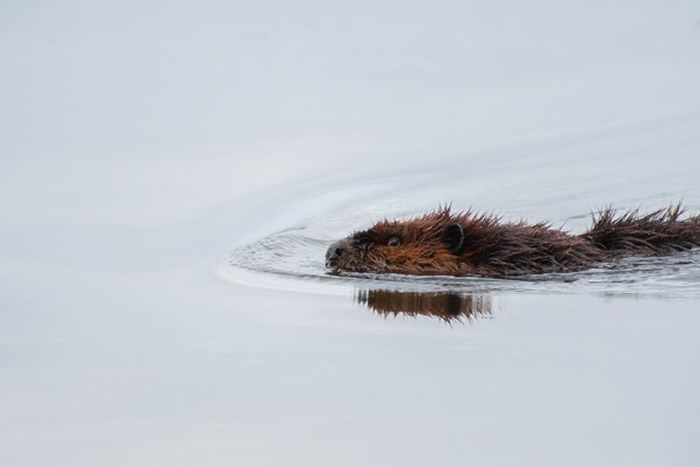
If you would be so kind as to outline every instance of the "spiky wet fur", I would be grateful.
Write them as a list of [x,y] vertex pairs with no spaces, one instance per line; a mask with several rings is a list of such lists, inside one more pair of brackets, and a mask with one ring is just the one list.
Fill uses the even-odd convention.
[[[593,227],[582,235],[573,235],[553,227],[548,223],[502,222],[500,217],[492,214],[477,214],[470,211],[452,213],[449,206],[412,219],[379,222],[366,231],[357,232],[346,239],[351,250],[328,267],[336,271],[379,272],[424,275],[484,276],[501,277],[554,272],[569,272],[587,269],[598,263],[633,255],[663,255],[700,246],[700,215],[683,219],[684,209],[678,205],[640,216],[636,210],[617,215],[614,209],[607,208],[593,215]],[[464,242],[459,251],[453,252],[445,246],[445,231],[450,224],[460,224],[464,233]],[[401,238],[401,245],[393,247],[386,244],[388,239],[397,235]]]

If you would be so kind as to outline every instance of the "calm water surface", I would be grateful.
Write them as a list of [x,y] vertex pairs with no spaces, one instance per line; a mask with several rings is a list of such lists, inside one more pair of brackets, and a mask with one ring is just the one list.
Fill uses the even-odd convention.
[[607,205],[652,210],[683,200],[690,213],[700,213],[700,8],[690,1],[652,4],[537,1],[533,4],[359,3],[345,10],[327,3],[191,5],[52,3],[0,6],[3,68],[0,78],[0,429],[0,464],[10,466],[236,465],[381,466],[696,466],[700,457],[700,252],[659,259],[631,259],[585,272],[507,281],[474,278],[326,275],[322,258],[329,243],[380,219],[411,216],[452,201],[453,208],[501,213],[505,219],[547,220],[575,233],[586,229],[592,211]]

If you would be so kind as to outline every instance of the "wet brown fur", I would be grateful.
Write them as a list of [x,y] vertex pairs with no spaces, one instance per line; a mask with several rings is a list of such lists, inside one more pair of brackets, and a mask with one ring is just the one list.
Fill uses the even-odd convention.
[[[663,255],[700,246],[700,216],[681,219],[684,210],[678,205],[643,215],[633,210],[616,217],[614,209],[607,208],[594,215],[592,228],[579,236],[552,227],[549,223],[502,222],[500,217],[489,214],[476,214],[471,211],[452,213],[449,206],[409,220],[381,221],[366,231],[358,232],[331,247],[338,251],[343,250],[341,255],[333,255],[329,248],[328,267],[335,271],[376,272],[422,275],[438,275],[502,277],[530,274],[579,271],[622,256],[641,255]],[[453,224],[458,224],[463,232],[463,242],[456,250],[447,233]],[[400,246],[390,246],[386,243],[394,236],[400,237]]]

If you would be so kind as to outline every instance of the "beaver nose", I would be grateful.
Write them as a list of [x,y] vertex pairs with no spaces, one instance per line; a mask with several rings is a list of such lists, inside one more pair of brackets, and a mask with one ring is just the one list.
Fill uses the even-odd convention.
[[349,249],[350,243],[347,239],[343,239],[331,244],[326,253],[326,265],[330,266],[341,258]]

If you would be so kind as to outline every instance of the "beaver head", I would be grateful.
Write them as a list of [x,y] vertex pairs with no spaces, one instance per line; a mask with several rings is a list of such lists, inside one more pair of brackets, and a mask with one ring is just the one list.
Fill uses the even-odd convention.
[[383,221],[364,231],[360,231],[332,244],[328,249],[326,255],[326,266],[335,272],[341,271],[358,272],[381,272],[424,275],[469,273],[465,269],[465,264],[459,261],[459,256],[463,249],[465,238],[464,230],[459,221],[461,216],[451,216],[449,208],[443,208],[420,217],[402,221]]

